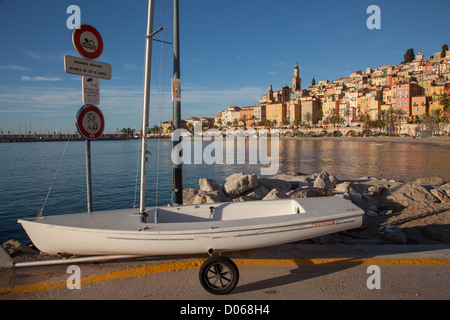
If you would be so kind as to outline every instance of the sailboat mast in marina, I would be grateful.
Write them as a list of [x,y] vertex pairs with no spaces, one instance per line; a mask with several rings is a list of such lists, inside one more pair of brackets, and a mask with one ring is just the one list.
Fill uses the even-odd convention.
[[[179,22],[179,0],[174,0],[174,22],[173,60],[174,67],[172,80],[173,104],[173,131],[181,129],[181,96],[180,73],[180,45]],[[182,163],[178,164],[172,163],[173,173],[173,205],[183,205],[182,192]],[[178,140],[173,142],[173,150],[177,150],[177,145],[182,141]]]

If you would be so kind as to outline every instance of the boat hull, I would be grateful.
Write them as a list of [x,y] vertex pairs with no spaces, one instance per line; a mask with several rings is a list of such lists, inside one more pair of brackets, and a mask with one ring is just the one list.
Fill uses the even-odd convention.
[[122,210],[55,216],[38,219],[23,219],[19,221],[36,247],[47,253],[64,253],[84,255],[168,255],[205,253],[211,249],[217,252],[236,251],[270,246],[297,241],[360,227],[362,223],[363,211],[348,201],[335,197],[247,202],[245,203],[221,203],[158,209],[158,223],[153,222],[154,209],[149,209],[148,223],[141,222],[141,217],[130,210]]

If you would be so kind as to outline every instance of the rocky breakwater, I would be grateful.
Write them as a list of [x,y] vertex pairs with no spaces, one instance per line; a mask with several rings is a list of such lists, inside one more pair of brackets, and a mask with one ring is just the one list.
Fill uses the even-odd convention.
[[[240,173],[233,174],[226,178],[224,184],[220,185],[212,179],[206,178],[199,179],[199,189],[190,188],[183,190],[183,198],[184,204],[195,204],[236,201],[271,200],[289,198],[297,198],[335,196],[342,197],[354,203],[365,211],[363,227],[305,241],[314,243],[371,244],[391,243],[396,244],[450,244],[450,183],[438,177],[421,178],[411,182],[404,182],[372,177],[363,177],[355,179],[341,180],[326,172],[322,172],[309,175],[291,172],[264,178]],[[17,261],[23,261],[32,259],[45,260],[53,257],[24,245],[14,240],[9,240],[1,246]]]
[[373,177],[364,177],[353,179],[341,180],[329,173],[323,172],[308,175],[294,172],[289,172],[269,177],[261,177],[239,173],[233,174],[227,177],[222,186],[212,179],[206,178],[199,179],[199,189],[190,188],[183,190],[183,198],[184,204],[195,204],[237,201],[270,200],[289,198],[298,198],[332,196],[338,196],[350,200],[365,211],[363,227],[311,240],[309,242],[351,244],[355,243],[378,244],[386,243],[403,244],[425,244],[450,243],[450,184],[437,177],[422,178],[411,182],[405,182]]

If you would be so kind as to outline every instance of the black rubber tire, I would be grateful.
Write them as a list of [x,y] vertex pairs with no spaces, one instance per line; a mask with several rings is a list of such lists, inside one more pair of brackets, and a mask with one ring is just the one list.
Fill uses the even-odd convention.
[[233,261],[227,257],[217,256],[213,256],[204,262],[201,267],[199,273],[199,279],[203,288],[210,293],[217,295],[225,295],[232,291],[237,285],[239,278],[239,272],[237,267]]

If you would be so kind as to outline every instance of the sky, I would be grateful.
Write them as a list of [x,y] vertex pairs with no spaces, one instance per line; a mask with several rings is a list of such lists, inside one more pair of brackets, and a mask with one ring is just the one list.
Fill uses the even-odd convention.
[[[302,88],[310,87],[312,78],[331,81],[348,76],[354,71],[400,63],[407,49],[412,48],[428,57],[441,50],[442,44],[450,44],[448,24],[449,0],[397,0],[393,1],[365,0],[320,1],[286,0],[269,1],[265,0],[180,0],[182,117],[213,117],[230,106],[254,106],[268,90],[270,83],[275,91],[286,85],[291,86],[295,63],[299,63]],[[72,43],[72,31],[66,26],[71,14],[66,10],[71,4],[80,7],[82,24],[91,24],[101,33],[105,47],[98,60],[112,65],[112,80],[100,79],[100,108],[105,118],[105,133],[114,133],[118,127],[140,129],[143,88],[145,44],[148,4],[147,0],[19,0],[0,0],[0,131],[17,133],[26,131],[41,132],[58,130],[64,133],[73,131],[76,114],[83,104],[81,94],[81,77],[64,72],[64,55],[79,56]],[[172,45],[154,41],[153,50],[150,126],[172,118],[172,110],[170,80],[173,70]],[[172,42],[173,32],[173,0],[155,0],[155,28],[165,28],[154,38]],[[380,7],[381,29],[368,29],[367,22],[373,13],[366,10],[371,4]]]

